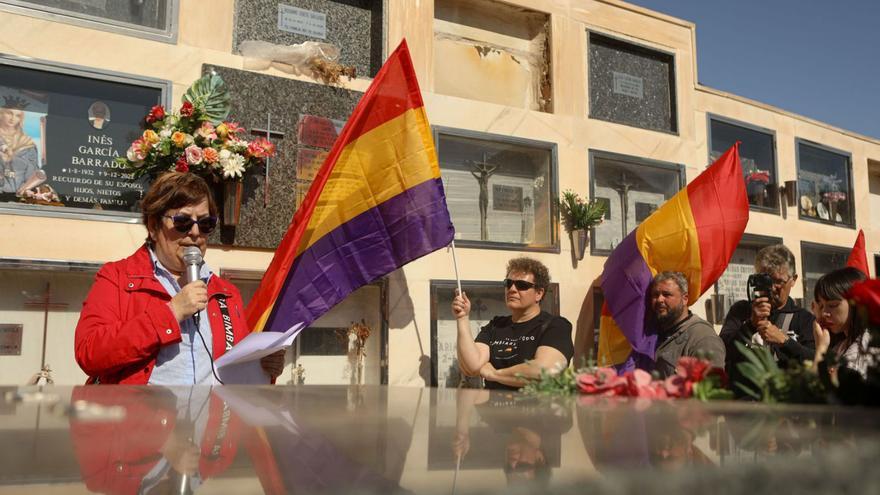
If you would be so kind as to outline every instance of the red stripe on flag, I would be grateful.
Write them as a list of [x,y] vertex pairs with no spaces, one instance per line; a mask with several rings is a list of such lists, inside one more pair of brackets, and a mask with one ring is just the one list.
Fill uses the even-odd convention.
[[688,197],[698,234],[701,262],[701,295],[717,280],[727,267],[734,251],[739,243],[749,218],[749,208],[744,179],[740,161],[737,142],[703,173],[687,186]]

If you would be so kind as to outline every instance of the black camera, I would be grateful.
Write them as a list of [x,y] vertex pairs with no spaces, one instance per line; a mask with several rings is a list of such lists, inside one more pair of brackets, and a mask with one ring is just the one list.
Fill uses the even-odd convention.
[[773,280],[771,276],[765,273],[757,273],[749,275],[747,282],[747,295],[750,302],[752,302],[756,299],[762,297],[770,298],[773,285]]

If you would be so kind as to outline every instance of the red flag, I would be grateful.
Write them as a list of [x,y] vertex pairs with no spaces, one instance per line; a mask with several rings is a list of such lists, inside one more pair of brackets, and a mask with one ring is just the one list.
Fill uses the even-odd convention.
[[860,270],[868,277],[870,277],[870,273],[865,245],[865,240],[863,231],[860,229],[855,243],[851,251],[846,264],[847,267],[853,267]]

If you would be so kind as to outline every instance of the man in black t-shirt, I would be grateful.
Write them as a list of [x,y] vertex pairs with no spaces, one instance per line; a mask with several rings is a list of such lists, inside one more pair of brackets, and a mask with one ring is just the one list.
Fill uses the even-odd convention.
[[486,380],[486,388],[516,390],[525,385],[528,381],[539,378],[543,369],[550,373],[557,373],[567,367],[573,355],[572,326],[568,320],[541,311],[540,302],[545,295],[550,279],[548,268],[538,261],[528,258],[514,258],[508,263],[507,270],[505,302],[512,315],[493,318],[490,323],[481,329],[475,340],[471,340],[469,317],[471,305],[465,293],[456,295],[452,303],[452,311],[457,320],[457,350],[459,366],[464,376],[480,376]]

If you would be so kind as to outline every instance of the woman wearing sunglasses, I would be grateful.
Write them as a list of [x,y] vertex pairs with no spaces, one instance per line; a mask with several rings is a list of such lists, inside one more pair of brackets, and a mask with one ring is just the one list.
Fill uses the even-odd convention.
[[[196,247],[204,256],[208,235],[217,227],[217,209],[210,189],[204,180],[193,174],[172,172],[155,179],[143,200],[142,215],[148,234],[146,243],[128,258],[103,265],[83,306],[75,337],[75,355],[80,366],[89,377],[89,383],[110,383],[176,385],[213,383],[216,375],[212,362],[248,334],[241,295],[233,285],[215,275],[207,264],[201,263],[198,280],[187,283],[183,255],[187,248]],[[282,351],[262,359],[263,368],[272,380],[282,371],[284,357]]]
[[507,276],[504,281],[506,306],[511,312],[510,316],[496,317],[483,327],[474,341],[472,337],[469,316],[471,304],[465,293],[456,296],[452,303],[452,311],[457,321],[457,346],[459,367],[464,376],[481,376],[489,389],[517,390],[532,380],[539,378],[542,372],[557,373],[567,367],[573,355],[572,326],[568,320],[542,311],[540,305],[550,281],[549,271],[545,265],[536,260],[524,257],[510,260],[507,267]]

